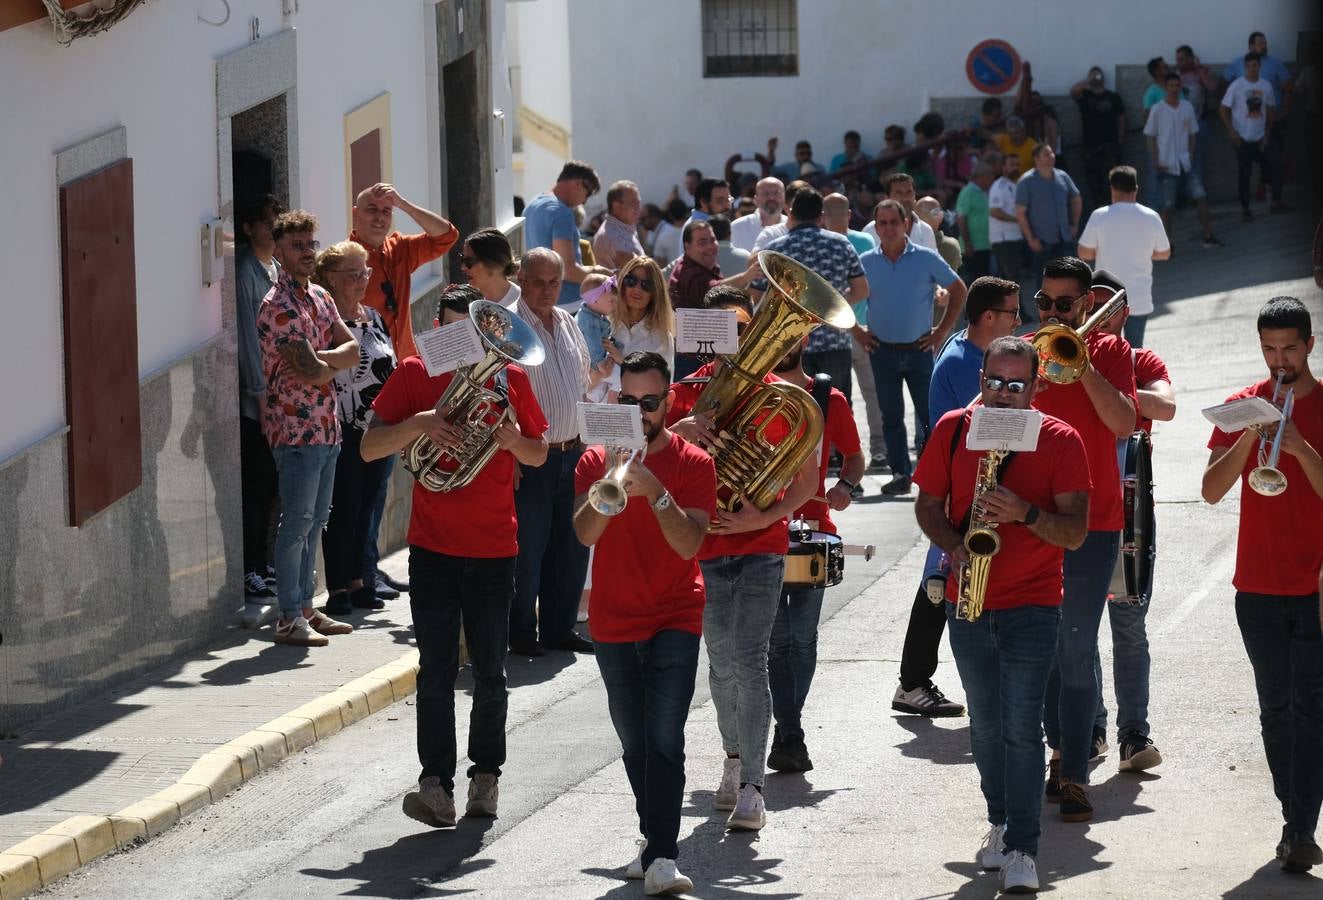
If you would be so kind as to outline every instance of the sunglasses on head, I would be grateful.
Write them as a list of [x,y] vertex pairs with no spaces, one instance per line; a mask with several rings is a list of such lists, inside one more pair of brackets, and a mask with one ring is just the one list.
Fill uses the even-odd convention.
[[985,389],[996,392],[1004,389],[1013,394],[1021,394],[1028,388],[1028,381],[1017,379],[1013,380],[1009,380],[994,376],[988,376],[984,378],[983,384]]
[[651,292],[652,288],[652,281],[646,276],[637,276],[631,273],[623,278],[621,282],[624,288],[639,288],[646,291]]
[[1034,295],[1034,299],[1039,309],[1045,312],[1051,309],[1055,305],[1056,312],[1063,313],[1069,313],[1075,304],[1088,293],[1073,297],[1051,297],[1040,290]]
[[620,405],[637,405],[645,412],[652,413],[657,411],[665,400],[665,397],[661,395],[647,395],[640,397],[624,394],[619,394],[616,401]]

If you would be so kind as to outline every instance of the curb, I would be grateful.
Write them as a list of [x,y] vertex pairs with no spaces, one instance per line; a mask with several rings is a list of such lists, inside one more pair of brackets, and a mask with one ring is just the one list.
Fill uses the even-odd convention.
[[0,852],[0,900],[16,900],[49,885],[105,854],[140,843],[165,831],[190,814],[223,798],[226,794],[281,761],[416,692],[418,652],[413,649],[399,658],[347,683],[204,754],[175,784],[109,815],[77,815]]

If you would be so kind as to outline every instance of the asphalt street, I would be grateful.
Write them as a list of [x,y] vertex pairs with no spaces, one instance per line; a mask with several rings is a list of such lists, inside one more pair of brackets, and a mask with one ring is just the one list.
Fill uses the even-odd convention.
[[[1321,323],[1323,304],[1307,273],[1311,222],[1296,216],[1238,225],[1223,215],[1225,250],[1203,251],[1185,230],[1174,261],[1158,267],[1159,312],[1149,324],[1148,343],[1169,363],[1178,395],[1178,417],[1154,430],[1160,542],[1155,597],[1148,620],[1153,659],[1151,721],[1165,764],[1145,776],[1118,773],[1115,748],[1092,772],[1095,821],[1067,825],[1045,806],[1039,870],[1045,889],[1069,897],[1322,897],[1323,879],[1281,875],[1271,857],[1282,824],[1263,757],[1251,674],[1235,624],[1230,580],[1238,518],[1236,493],[1212,509],[1198,498],[1209,427],[1198,412],[1265,374],[1252,319],[1263,299],[1285,293],[1305,298]],[[45,892],[48,897],[232,898],[513,896],[641,897],[641,885],[622,878],[636,838],[632,802],[594,659],[557,654],[541,660],[512,659],[508,748],[499,819],[462,821],[457,829],[433,832],[400,814],[400,799],[416,779],[413,702],[400,703],[305,751],[141,847],[107,857]],[[977,870],[972,859],[986,825],[964,718],[936,721],[893,714],[890,705],[905,627],[924,552],[909,500],[882,500],[879,477],[869,476],[869,495],[840,516],[845,540],[877,544],[878,557],[848,559],[846,583],[827,591],[818,669],[806,712],[807,742],[817,768],[801,776],[772,775],[767,782],[768,826],[758,834],[727,834],[711,803],[722,756],[702,663],[687,731],[688,775],[679,860],[700,897],[993,897],[998,880]],[[945,644],[936,682],[955,698],[964,696]],[[1110,635],[1104,623],[1101,645],[1110,682]],[[465,723],[470,698],[463,677],[458,716]]]

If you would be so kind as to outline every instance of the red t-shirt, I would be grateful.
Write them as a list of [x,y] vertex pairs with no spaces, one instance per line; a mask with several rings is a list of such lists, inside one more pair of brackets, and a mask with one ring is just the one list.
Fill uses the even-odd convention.
[[[466,558],[502,558],[518,555],[517,526],[513,488],[515,458],[509,451],[498,450],[469,485],[449,492],[431,492],[419,484],[414,484],[408,543],[437,553]],[[386,424],[396,424],[417,413],[433,409],[455,374],[451,372],[431,378],[419,356],[404,359],[384,384],[372,405],[375,415]],[[510,403],[522,435],[531,438],[541,437],[548,427],[525,372],[514,364],[505,368]]]
[[[1170,375],[1165,363],[1152,350],[1141,348],[1135,350],[1134,361],[1136,389],[1159,380],[1170,383]],[[1153,420],[1142,416],[1138,411],[1138,403],[1136,399],[1136,409],[1137,427],[1151,434]]]
[[[1082,383],[1078,381],[1069,385],[1048,384],[1033,401],[1034,408],[1062,420],[1076,430],[1083,441],[1094,489],[1090,496],[1089,531],[1120,531],[1125,524],[1116,435],[1100,418]],[[1094,330],[1085,338],[1092,365],[1111,384],[1135,404],[1136,400],[1135,376],[1130,345],[1121,338]]]
[[[819,448],[820,460],[819,479],[816,496],[826,496],[825,484],[832,447],[846,457],[860,452],[861,446],[857,427],[849,402],[841,391],[833,387],[830,391],[825,419],[823,440]],[[794,516],[798,519],[817,520],[816,530],[836,534],[838,530],[831,518],[831,508],[827,503],[817,500],[809,500]],[[805,387],[811,392],[812,380]]]
[[[1003,523],[996,528],[1002,543],[991,564],[985,609],[1001,609],[1022,606],[1053,606],[1061,604],[1063,582],[1062,571],[1064,548],[1042,541],[1024,525]],[[1000,483],[1015,494],[1047,512],[1056,512],[1054,495],[1091,490],[1090,473],[1084,446],[1076,429],[1051,416],[1044,416],[1036,451],[1016,454],[1005,467]],[[923,493],[940,498],[949,497],[948,517],[957,530],[972,502],[979,461],[984,453],[967,450],[961,437],[953,459],[950,450],[956,424],[965,418],[964,430],[968,434],[968,409],[956,409],[943,416],[929,437],[913,478]],[[957,579],[954,569],[946,587],[947,600],[956,601]]]
[[[760,530],[730,535],[707,534],[697,556],[700,561],[725,556],[738,556],[768,553],[783,555],[789,550],[788,517],[784,517]],[[706,387],[706,383],[674,383],[671,388],[675,391],[675,401],[667,420],[668,426],[689,416],[702,392]],[[707,363],[694,372],[692,377],[712,377],[715,363]],[[770,373],[763,378],[764,383],[773,383],[782,380]]]
[[[1276,497],[1266,497],[1252,490],[1245,481],[1248,475],[1258,464],[1257,443],[1248,458],[1241,476],[1240,520],[1237,547],[1237,558],[1233,584],[1238,591],[1283,596],[1308,596],[1318,590],[1320,568],[1323,564],[1323,501],[1313,489],[1298,460],[1283,450],[1276,467],[1287,477],[1288,488]],[[1292,419],[1304,439],[1316,450],[1323,450],[1323,390],[1317,387],[1308,394],[1294,400]],[[1271,401],[1275,383],[1275,379],[1259,382],[1228,397],[1228,401],[1256,395]],[[1209,448],[1233,446],[1241,432],[1229,434],[1215,428],[1208,443]]]
[[[417,353],[409,311],[411,299],[411,281],[413,272],[424,264],[447,253],[458,242],[459,232],[453,225],[449,232],[436,236],[421,233],[405,235],[397,231],[388,234],[379,248],[369,249],[368,265],[372,270],[363,302],[381,315],[392,339],[397,359],[402,360]],[[348,238],[366,246],[354,231]]]
[[[594,551],[589,614],[593,638],[606,642],[630,642],[647,640],[666,628],[700,634],[705,596],[704,584],[697,560],[681,558],[667,542],[646,497],[630,497],[625,509],[610,520]],[[712,516],[716,507],[716,482],[714,464],[706,451],[674,434],[663,450],[648,454],[643,463],[658,478],[680,508],[702,509]],[[605,451],[600,445],[586,449],[575,471],[576,496],[584,494],[606,472]]]

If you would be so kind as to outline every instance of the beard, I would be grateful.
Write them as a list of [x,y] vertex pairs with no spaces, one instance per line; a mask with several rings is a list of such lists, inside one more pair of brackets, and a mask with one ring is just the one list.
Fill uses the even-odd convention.
[[647,442],[651,442],[656,439],[664,427],[662,423],[652,421],[648,419],[644,418],[642,422],[642,427],[643,433]]
[[1279,371],[1284,372],[1282,379],[1283,386],[1292,384],[1297,381],[1300,375],[1299,370],[1293,367],[1283,367],[1279,370],[1271,370],[1271,380],[1275,381]]
[[775,201],[769,201],[764,203],[759,207],[763,214],[769,217],[781,215],[782,207],[782,203]]
[[789,372],[799,368],[802,357],[803,350],[802,345],[786,354],[775,366],[773,371],[777,373]]

